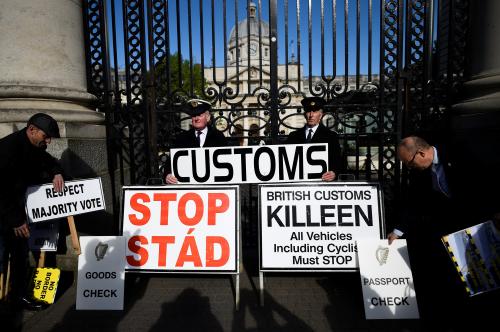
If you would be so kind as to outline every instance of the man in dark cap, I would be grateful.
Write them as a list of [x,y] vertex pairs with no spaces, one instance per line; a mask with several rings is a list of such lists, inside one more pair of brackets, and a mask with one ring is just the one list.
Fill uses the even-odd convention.
[[326,128],[321,122],[324,114],[323,109],[325,103],[323,99],[319,97],[307,97],[302,99],[301,103],[305,112],[306,124],[303,128],[290,133],[285,144],[328,143],[328,159],[329,169],[322,176],[322,181],[333,181],[342,170],[341,167],[340,147],[338,137],[336,133]]
[[[218,147],[227,145],[226,137],[219,131],[209,126],[211,117],[210,113],[211,105],[209,102],[199,99],[190,99],[186,105],[186,111],[191,117],[192,128],[178,135],[173,145],[173,148],[186,148],[209,147]],[[170,172],[170,166],[167,164],[165,168],[166,172],[165,181],[169,184],[176,184],[177,180]]]
[[50,116],[39,112],[29,119],[25,128],[0,139],[0,243],[11,255],[11,275],[12,285],[11,298],[15,305],[21,305],[29,309],[41,309],[42,306],[26,296],[26,275],[28,263],[28,239],[30,235],[24,206],[26,189],[30,186],[52,181],[55,190],[61,192],[64,186],[64,180],[62,174],[62,169],[56,160],[45,150],[53,137],[60,138],[59,129],[56,121]]

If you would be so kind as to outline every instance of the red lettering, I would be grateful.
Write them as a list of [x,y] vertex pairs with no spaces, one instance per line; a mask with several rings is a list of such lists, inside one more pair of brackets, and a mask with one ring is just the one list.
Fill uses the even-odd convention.
[[[220,236],[207,236],[206,241],[206,267],[220,267],[227,263],[230,253],[229,244],[226,239]],[[220,246],[221,251],[221,255],[219,259],[214,259],[215,251],[215,246],[216,244]]]
[[[194,226],[200,222],[203,215],[204,209],[203,200],[198,194],[194,193],[187,193],[180,198],[178,205],[178,215],[181,222],[187,226]],[[193,217],[189,218],[186,213],[186,206],[188,201],[193,201],[195,204],[195,213]]]
[[[208,225],[216,225],[216,213],[222,213],[228,210],[229,206],[229,199],[228,195],[221,193],[208,193]],[[217,205],[217,201],[221,201],[221,205]]]
[[[176,267],[183,267],[186,262],[192,262],[194,265],[194,267],[201,267],[202,263],[200,258],[199,253],[194,236],[186,236],[183,243],[176,263]],[[191,253],[190,255],[188,254],[189,250]]]
[[[146,237],[142,236],[132,236],[128,242],[128,247],[130,251],[140,256],[138,260],[132,255],[128,255],[126,258],[129,265],[134,266],[142,266],[147,263],[148,257],[148,253],[146,249],[140,246],[143,245],[147,245],[148,243]],[[137,242],[140,242],[141,245],[137,245]]]
[[130,207],[134,210],[142,214],[142,218],[137,218],[136,214],[129,214],[128,216],[130,221],[133,225],[140,226],[144,225],[150,220],[151,214],[149,208],[145,205],[139,203],[139,199],[140,200],[145,203],[150,202],[148,194],[143,193],[137,193],[131,196],[130,203]]
[[174,236],[152,236],[152,243],[156,243],[159,245],[158,266],[166,266],[167,248],[167,244],[172,244],[176,241]]
[[160,224],[161,225],[168,225],[168,218],[169,204],[171,201],[175,201],[177,199],[177,195],[174,193],[166,193],[168,194],[160,193],[155,193],[153,197],[154,201],[160,201],[161,205]]

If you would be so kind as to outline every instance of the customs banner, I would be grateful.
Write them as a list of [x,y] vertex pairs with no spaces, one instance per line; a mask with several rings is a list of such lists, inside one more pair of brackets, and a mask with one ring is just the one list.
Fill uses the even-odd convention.
[[295,145],[249,146],[239,147],[198,148],[190,149],[172,149],[170,157],[172,173],[180,183],[221,184],[260,183],[269,183],[299,181],[317,181],[321,179],[322,174],[328,170],[328,144],[297,144]]
[[187,186],[137,187],[123,187],[123,236],[127,239],[126,252],[126,269],[130,271],[183,272],[238,273],[239,247],[238,243],[239,225],[239,186],[203,186],[191,187]]
[[26,194],[26,214],[30,223],[34,223],[46,220],[56,219],[105,209],[105,202],[100,178],[71,181],[66,181],[62,193],[54,191],[52,183],[43,185],[28,187]]
[[469,296],[472,296],[500,288],[500,221],[490,221],[485,222],[448,235],[443,237],[442,240],[445,245]]
[[363,239],[380,239],[385,232],[382,214],[381,196],[377,184],[363,183],[336,183],[309,184],[259,185],[260,243],[260,271],[283,271],[287,270],[310,271],[320,271],[353,270],[358,268],[356,241]]

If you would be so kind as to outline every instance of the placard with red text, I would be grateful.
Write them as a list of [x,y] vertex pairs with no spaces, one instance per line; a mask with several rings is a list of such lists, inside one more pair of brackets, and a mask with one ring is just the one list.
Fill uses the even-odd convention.
[[239,193],[239,186],[204,186],[190,187],[186,186],[138,187],[131,186],[123,188],[122,234],[127,238],[126,253],[126,269],[130,271],[159,272],[193,272],[238,273]]

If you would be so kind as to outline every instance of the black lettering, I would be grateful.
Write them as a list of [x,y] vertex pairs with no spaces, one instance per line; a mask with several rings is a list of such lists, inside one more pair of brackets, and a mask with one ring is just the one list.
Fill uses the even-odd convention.
[[[276,162],[274,154],[271,148],[267,147],[262,147],[258,149],[257,149],[255,153],[254,160],[254,167],[255,173],[257,177],[259,180],[264,182],[268,181],[272,179],[275,173],[276,166]],[[260,171],[260,157],[263,153],[267,153],[269,155],[270,163],[270,167],[269,174],[265,175],[263,175]]]
[[287,179],[294,179],[297,168],[298,166],[299,172],[299,179],[304,179],[303,170],[303,146],[297,146],[295,150],[293,158],[292,166],[290,169],[289,159],[286,152],[286,147],[278,147],[279,169],[279,179],[284,181],[284,173],[283,164],[286,168],[287,174]]
[[355,220],[356,226],[360,226],[360,216],[364,219],[365,223],[369,226],[373,226],[372,207],[371,205],[368,205],[367,208],[368,209],[367,214],[364,213],[360,205],[355,205],[354,208]]
[[338,225],[341,226],[353,226],[353,223],[351,222],[346,222],[342,220],[346,217],[350,217],[353,215],[349,212],[344,212],[345,209],[349,209],[350,210],[352,209],[352,205],[339,205],[338,208]]
[[210,173],[210,167],[209,163],[210,155],[210,151],[207,149],[204,150],[205,154],[205,160],[204,158],[205,166],[205,175],[202,177],[198,176],[197,170],[196,157],[196,150],[192,150],[191,159],[193,173],[193,177],[196,182],[201,182],[201,183],[205,182],[209,179]]
[[335,222],[329,223],[325,220],[329,217],[333,218],[335,217],[335,213],[334,212],[328,213],[327,210],[333,210],[335,209],[335,205],[321,205],[320,208],[321,222],[321,226],[336,226],[336,224]]
[[272,220],[275,219],[280,228],[281,227],[285,227],[285,226],[281,220],[278,215],[278,213],[281,209],[284,206],[280,206],[276,207],[274,211],[270,210],[273,208],[270,206],[267,207],[268,223],[268,227],[272,227]]
[[327,164],[325,160],[321,159],[313,159],[312,154],[317,151],[324,151],[326,150],[326,146],[322,146],[312,145],[307,148],[306,156],[308,164],[312,166],[317,165],[322,167],[321,171],[317,173],[308,173],[308,179],[320,179],[323,173],[324,174],[327,170]]
[[225,154],[229,154],[231,153],[231,149],[227,148],[222,148],[214,151],[213,158],[213,163],[216,168],[223,168],[227,169],[228,173],[227,175],[223,176],[215,176],[214,179],[215,182],[228,182],[232,180],[233,176],[233,168],[231,164],[232,163],[224,162],[219,162],[218,159],[219,156]]
[[241,173],[242,181],[246,181],[247,180],[246,161],[246,155],[252,153],[252,148],[235,148],[233,152],[236,155],[241,155]]
[[369,190],[365,190],[364,193],[364,199],[366,200],[370,200],[371,198],[371,191]]
[[182,156],[188,156],[188,150],[181,150],[176,153],[173,158],[173,171],[174,175],[178,180],[180,182],[189,182],[189,177],[185,177],[181,176],[180,175],[178,172],[178,159]]
[[[293,205],[295,206],[292,206],[292,225],[295,227],[305,227],[306,222],[302,222],[302,223],[297,220],[297,206]],[[310,207],[308,204],[306,207],[306,220],[310,219]],[[307,223],[309,223],[308,220]]]
[[[36,209],[32,209],[32,211],[33,219],[37,219],[40,218],[40,212],[39,208],[34,208]],[[42,209],[43,211],[43,208]]]

